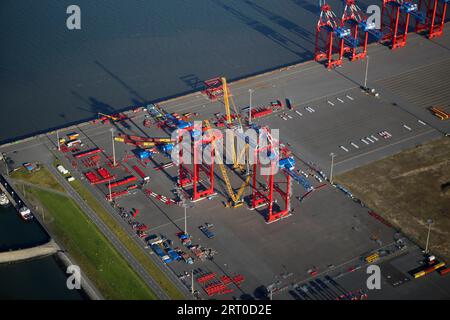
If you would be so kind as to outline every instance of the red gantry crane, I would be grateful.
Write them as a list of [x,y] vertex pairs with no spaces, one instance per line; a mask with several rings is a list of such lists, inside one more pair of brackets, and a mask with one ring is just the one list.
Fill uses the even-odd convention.
[[373,36],[378,41],[381,37],[381,33],[377,30],[374,22],[368,22],[366,14],[358,7],[355,0],[345,0],[345,6],[341,21],[342,27],[350,29],[353,41],[350,46],[344,40],[344,54],[348,55],[350,60],[353,61],[365,58],[367,53],[367,47],[369,35]]
[[419,33],[426,33],[427,37],[430,39],[441,36],[443,33],[446,14],[447,6],[450,0],[419,0],[418,11],[424,13],[425,18],[424,21],[417,21],[416,24],[415,31]]
[[320,15],[316,30],[315,53],[315,61],[324,61],[328,69],[342,65],[342,60],[344,52],[344,44],[353,47],[357,46],[357,42],[351,37],[350,29],[343,27],[340,20],[332,10],[330,6],[323,0],[320,0],[319,4],[320,6]]
[[[211,134],[201,134],[201,131],[194,128],[187,129],[179,129],[178,142],[179,169],[178,173],[179,177],[178,182],[178,186],[184,190],[187,186],[192,185],[192,192],[190,195],[192,201],[198,201],[215,194],[214,185],[215,142],[215,140],[219,138]],[[192,152],[189,156],[192,163],[192,171],[188,168],[187,163],[182,162],[184,161],[183,153],[187,147],[191,147]],[[204,151],[209,146],[210,158],[210,164],[198,157],[203,157]],[[182,133],[186,130],[190,134],[189,141],[183,140],[187,137]]]
[[418,6],[410,1],[408,0],[383,0],[381,23],[381,32],[383,33],[382,42],[388,44],[393,49],[404,47],[406,45],[410,18],[412,16],[418,21],[424,21],[424,15],[418,11]]
[[[271,223],[290,216],[291,179],[291,176],[279,168],[280,154],[277,149],[279,142],[274,140],[271,135],[269,127],[259,128],[258,146],[254,151],[254,160],[252,178],[252,187],[251,206],[253,210],[264,206],[268,206],[265,218],[267,223]],[[280,205],[274,200],[277,193],[284,204]],[[269,164],[264,164],[264,169],[262,166],[262,159],[268,160]],[[275,181],[275,177],[281,176],[285,180]],[[268,139],[265,143],[261,139]],[[263,177],[263,181],[257,177]],[[285,185],[284,191],[281,185]],[[265,172],[261,171],[263,168]]]

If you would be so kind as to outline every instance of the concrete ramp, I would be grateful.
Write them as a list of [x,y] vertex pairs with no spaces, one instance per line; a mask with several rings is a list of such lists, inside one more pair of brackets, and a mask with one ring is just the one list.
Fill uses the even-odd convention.
[[53,239],[45,244],[31,248],[24,249],[5,252],[0,253],[0,264],[5,263],[21,261],[39,257],[44,256],[55,254],[60,248]]

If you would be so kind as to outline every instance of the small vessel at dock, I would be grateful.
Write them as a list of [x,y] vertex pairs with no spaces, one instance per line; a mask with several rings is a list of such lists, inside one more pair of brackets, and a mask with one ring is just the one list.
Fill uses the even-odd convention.
[[11,203],[10,202],[6,194],[0,191],[0,206],[7,206]]
[[29,208],[25,206],[23,206],[19,209],[19,213],[22,219],[26,221],[33,219],[34,217]]

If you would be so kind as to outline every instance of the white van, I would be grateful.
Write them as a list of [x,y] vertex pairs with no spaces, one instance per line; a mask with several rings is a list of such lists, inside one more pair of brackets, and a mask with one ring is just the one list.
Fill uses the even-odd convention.
[[61,174],[65,175],[69,173],[70,172],[61,165],[59,165],[58,164],[57,169]]

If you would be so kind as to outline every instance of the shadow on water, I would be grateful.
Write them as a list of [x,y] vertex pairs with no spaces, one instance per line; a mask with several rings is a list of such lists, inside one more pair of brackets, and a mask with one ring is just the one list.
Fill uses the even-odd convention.
[[[304,28],[303,28],[289,20],[268,10],[249,0],[245,0],[246,5],[247,4],[255,10],[265,16],[270,20],[284,28],[300,37],[304,40],[312,44],[314,44],[311,38],[313,35],[311,32]],[[309,49],[303,48],[307,51]]]
[[94,63],[100,68],[104,71],[126,89],[133,98],[135,101],[139,101],[139,104],[143,104],[143,103],[148,100],[145,98],[127,83],[101,63],[95,59]]
[[314,5],[304,0],[292,0],[292,2],[304,9],[312,13],[316,16],[318,16],[320,12],[319,6],[318,5]]
[[[312,54],[309,50],[306,49],[302,46],[279,33],[275,30],[264,24],[250,17],[245,15],[241,12],[220,1],[211,2],[223,8],[249,27],[256,31],[280,46],[299,57],[302,60],[310,59]],[[304,51],[299,53],[298,48],[302,49]]]
[[204,81],[200,79],[197,75],[193,74],[189,74],[179,77],[179,79],[184,83],[191,89],[196,91],[199,90],[204,90],[205,88],[203,81],[204,83]]
[[101,101],[91,96],[91,97],[86,98],[81,95],[77,92],[73,90],[71,90],[71,94],[85,104],[87,108],[79,107],[76,108],[78,109],[87,112],[92,113],[97,116],[99,112],[102,113],[108,114],[112,114],[118,112],[113,107],[108,104]]
[[[75,108],[92,114],[95,116],[82,117],[75,120],[69,116],[64,115],[60,116],[65,122],[56,124],[43,128],[32,122],[33,129],[24,134],[18,134],[14,136],[0,138],[0,144],[16,141],[38,135],[45,134],[52,131],[80,124],[97,118],[97,112],[102,112],[108,114],[118,113],[129,110],[135,107],[151,103],[155,104],[197,92],[203,88],[203,81],[196,74],[183,74],[177,77],[187,85],[187,90],[148,100],[117,75],[100,62],[96,60],[93,62],[102,70],[109,75],[128,91],[131,96],[130,100],[132,104],[131,106],[111,106],[95,99],[91,100],[82,96],[77,92],[73,90],[69,92],[84,104],[84,108],[81,106]],[[247,16],[242,14],[237,10],[221,2],[212,2],[229,12],[246,25],[287,50],[295,55],[297,58],[290,62],[256,70],[253,72],[246,73],[233,77],[229,77],[228,82],[232,82],[258,75],[262,73],[269,72],[310,60],[312,57],[312,52],[308,50],[265,25]],[[298,30],[290,23],[285,21],[280,23],[291,30]],[[266,10],[265,13],[271,13]]]

